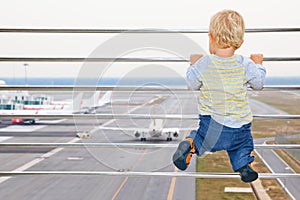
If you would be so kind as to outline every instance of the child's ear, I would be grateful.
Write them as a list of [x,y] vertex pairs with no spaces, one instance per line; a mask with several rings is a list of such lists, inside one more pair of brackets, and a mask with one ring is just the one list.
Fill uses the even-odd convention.
[[209,38],[210,42],[213,42],[214,40],[214,38],[212,34],[210,33],[208,33]]

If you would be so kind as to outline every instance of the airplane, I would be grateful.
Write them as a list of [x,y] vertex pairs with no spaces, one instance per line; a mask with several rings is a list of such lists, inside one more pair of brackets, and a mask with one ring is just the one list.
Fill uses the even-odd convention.
[[133,132],[135,137],[138,138],[140,138],[141,141],[145,141],[147,140],[146,137],[147,135],[152,138],[156,138],[163,137],[165,134],[166,136],[166,140],[168,141],[172,141],[174,136],[176,139],[179,135],[180,131],[183,131],[192,130],[192,128],[163,128],[164,124],[164,120],[160,119],[152,119],[152,121],[150,123],[148,128],[132,128],[110,127],[100,126],[99,129],[102,130],[122,131],[131,131]]
[[[57,109],[56,105],[23,105],[22,109],[13,110],[0,109],[0,113],[10,115],[8,114],[31,115],[36,115],[40,114],[45,115],[49,114],[49,115],[72,114],[84,113],[85,114],[93,112],[97,109],[106,105],[111,102],[111,98],[112,92],[108,91],[100,98],[100,94],[99,92],[95,92],[93,96],[89,99],[85,100],[82,100],[83,97],[83,93],[80,93],[75,97],[73,102],[68,102],[68,104],[61,105],[60,109]],[[13,118],[12,121],[13,124],[35,124],[35,119],[31,119]]]
[[84,114],[88,114],[92,113],[92,114],[96,113],[96,110],[112,102],[111,98],[112,94],[112,91],[107,91],[100,99],[100,92],[98,91],[96,91],[92,97],[88,99],[83,101],[81,110],[82,109]]
[[[79,113],[80,111],[81,106],[82,102],[82,98],[83,94],[81,93],[79,93],[75,98],[73,104],[66,105],[63,109],[57,110],[51,109],[53,110],[41,109],[28,109],[8,110],[0,110],[0,113],[9,115],[12,114],[16,114],[23,115],[21,114],[28,115],[36,115],[41,114],[45,115],[49,114],[50,115],[57,114],[55,115],[64,114],[72,114]],[[29,119],[17,118],[13,118],[12,121],[13,124],[35,124],[36,119]],[[24,104],[23,107],[24,109]]]
[[[109,103],[110,103],[112,91],[107,91],[100,99],[100,91],[96,91],[89,99],[82,99],[81,108],[84,114],[85,113],[90,113],[89,110],[96,109],[104,106]],[[46,103],[36,105],[30,104],[24,105],[23,109],[26,110],[63,110],[67,107],[73,104],[73,100],[71,99],[67,101],[57,101],[51,100],[49,103],[45,104]]]

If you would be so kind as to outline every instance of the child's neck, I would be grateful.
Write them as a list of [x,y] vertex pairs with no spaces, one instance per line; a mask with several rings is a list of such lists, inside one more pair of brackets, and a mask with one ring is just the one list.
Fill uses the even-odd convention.
[[217,55],[217,56],[225,58],[232,57],[234,55],[235,51],[232,47],[224,49],[216,48],[213,54]]

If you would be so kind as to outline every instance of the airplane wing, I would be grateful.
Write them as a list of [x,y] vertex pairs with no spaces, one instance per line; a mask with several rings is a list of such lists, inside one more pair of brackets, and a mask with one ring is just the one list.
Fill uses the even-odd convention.
[[184,131],[188,131],[195,130],[195,128],[163,128],[163,132],[169,132]]
[[124,128],[120,127],[108,127],[100,126],[99,129],[102,130],[106,130],[121,131],[133,131],[146,132],[150,130],[146,128],[142,128],[126,127],[122,127]]
[[137,138],[141,137],[141,141],[146,141],[146,135],[150,136],[151,137],[161,137],[164,133],[167,137],[167,141],[172,141],[172,137],[178,137],[181,130],[182,131],[189,131],[193,129],[191,128],[169,128],[155,129],[147,128],[129,127],[123,127],[125,128],[119,127],[110,127],[100,126],[99,129],[102,130],[122,131],[128,131],[133,132],[135,137]]
[[[121,131],[119,130],[128,131],[134,131],[145,132],[149,131],[149,128],[143,128],[135,127],[137,128],[131,127],[107,127],[101,126],[98,128],[102,130],[106,130]],[[166,133],[171,132],[188,131],[195,130],[192,128],[164,128],[163,127],[162,132]]]

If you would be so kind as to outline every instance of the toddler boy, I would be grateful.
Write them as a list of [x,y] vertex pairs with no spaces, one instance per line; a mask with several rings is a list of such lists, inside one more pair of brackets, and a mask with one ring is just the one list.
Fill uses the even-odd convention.
[[262,65],[263,59],[263,54],[252,54],[250,59],[233,53],[243,44],[245,28],[244,21],[241,15],[235,11],[229,10],[223,10],[214,15],[211,19],[209,30],[209,47],[210,55],[204,56],[196,54],[190,56],[190,62],[191,66],[187,69],[186,79],[189,89],[195,90],[199,90],[199,116],[200,120],[198,130],[192,131],[188,137],[180,143],[176,151],[173,156],[173,162],[177,168],[184,170],[188,167],[192,154],[203,155],[205,151],[216,152],[214,151],[227,150],[233,170],[240,173],[242,181],[247,182],[251,182],[257,179],[258,175],[256,171],[251,167],[254,157],[250,155],[254,148],[251,132],[251,123],[253,119],[249,104],[247,97],[247,89],[249,85],[253,89],[262,89],[264,83],[266,71]]

